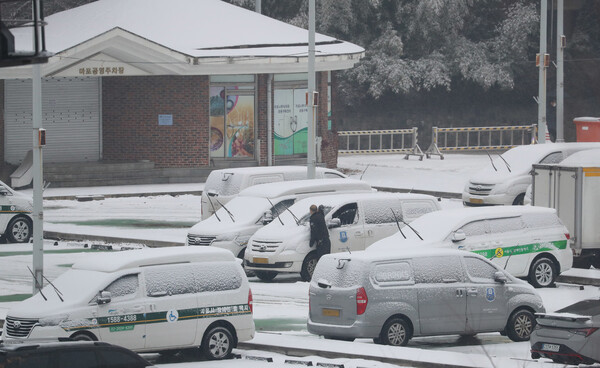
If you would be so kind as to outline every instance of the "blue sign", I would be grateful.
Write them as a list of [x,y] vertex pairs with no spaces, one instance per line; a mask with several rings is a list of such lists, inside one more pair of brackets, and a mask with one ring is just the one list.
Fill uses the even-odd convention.
[[489,302],[493,302],[495,299],[495,289],[493,288],[487,288],[486,293],[486,300]]
[[173,124],[173,115],[171,114],[159,114],[158,117],[158,125],[161,126],[172,126]]
[[343,243],[345,243],[348,239],[346,231],[341,231],[340,234],[340,241]]

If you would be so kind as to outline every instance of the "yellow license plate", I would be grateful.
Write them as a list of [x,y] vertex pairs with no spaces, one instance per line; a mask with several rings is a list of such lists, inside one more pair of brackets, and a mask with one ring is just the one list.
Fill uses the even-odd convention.
[[253,263],[262,264],[268,264],[268,258],[264,258],[254,257],[253,259]]
[[340,315],[340,310],[336,309],[322,309],[322,314],[323,316],[332,317],[339,317]]
[[484,203],[482,199],[476,198],[471,198],[469,199],[470,203],[481,204],[483,204]]

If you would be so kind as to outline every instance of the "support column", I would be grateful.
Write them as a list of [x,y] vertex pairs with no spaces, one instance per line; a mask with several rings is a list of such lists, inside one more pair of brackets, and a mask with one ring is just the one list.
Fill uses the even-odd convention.
[[556,103],[557,103],[556,110],[556,142],[564,142],[564,49],[566,45],[566,40],[563,33],[564,15],[564,0],[557,0],[557,79],[556,94],[557,98]]
[[316,167],[315,120],[315,109],[313,97],[316,85],[315,70],[315,15],[316,11],[315,6],[315,0],[309,0],[309,39],[308,62],[308,110],[307,164],[307,179],[315,179]]
[[547,48],[547,18],[548,14],[547,10],[548,0],[541,0],[540,25],[540,39],[539,62],[539,75],[538,106],[538,143],[545,143],[545,136],[547,127],[546,124],[546,77],[545,56]]

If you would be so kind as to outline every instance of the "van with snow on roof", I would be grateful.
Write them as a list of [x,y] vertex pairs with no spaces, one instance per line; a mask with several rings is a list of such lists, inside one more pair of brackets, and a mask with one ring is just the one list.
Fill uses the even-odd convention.
[[259,229],[272,221],[284,212],[299,199],[321,195],[328,195],[338,193],[351,193],[372,192],[373,190],[369,184],[362,181],[350,179],[314,179],[271,183],[252,186],[241,191],[239,195],[232,199],[209,218],[198,223],[189,230],[186,241],[186,245],[193,246],[214,246],[230,250],[237,257],[243,259],[246,246],[250,237]]
[[575,152],[596,148],[600,148],[600,143],[552,143],[521,146],[513,148],[500,155],[496,154],[489,154],[490,165],[469,179],[463,190],[462,197],[463,203],[467,206],[512,205],[523,205],[527,187],[531,184],[532,180],[530,173],[533,164],[557,164]]
[[139,352],[175,350],[199,346],[208,359],[225,359],[238,342],[252,339],[255,331],[252,315],[252,296],[246,276],[239,261],[228,251],[216,248],[192,247],[134,250],[115,253],[94,254],[75,264],[67,271],[32,297],[20,303],[6,315],[3,340],[50,339],[69,337],[75,340],[104,341]]
[[362,194],[340,194],[306,198],[296,203],[268,225],[258,230],[250,239],[244,258],[246,269],[251,270],[262,280],[271,280],[279,273],[300,273],[302,280],[307,281],[311,279],[318,257],[315,246],[309,247],[310,231],[310,218],[309,207],[313,204],[322,205],[330,236],[332,253],[364,250],[376,241],[394,234],[400,227],[422,215],[440,209],[440,205],[435,197],[417,194],[381,193],[364,193]]
[[410,224],[411,228],[380,241],[369,249],[375,251],[382,249],[388,250],[424,247],[461,249],[479,254],[490,260],[516,277],[525,278],[535,287],[546,287],[552,285],[559,274],[571,268],[573,261],[573,255],[569,243],[570,236],[567,229],[558,217],[554,209],[524,206],[507,206],[503,207],[470,208],[452,209],[424,215]]
[[[201,201],[201,219],[203,220],[209,217],[222,206],[239,194],[243,189],[255,185],[268,183],[307,179],[307,168],[304,166],[272,166],[268,167],[254,167],[234,168],[214,170],[209,174],[202,192]],[[319,167],[316,167],[315,179],[335,179],[346,178],[347,176],[336,170]]]

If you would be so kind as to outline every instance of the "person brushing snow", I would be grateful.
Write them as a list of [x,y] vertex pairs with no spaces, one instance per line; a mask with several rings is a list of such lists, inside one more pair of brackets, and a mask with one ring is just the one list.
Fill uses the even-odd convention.
[[331,244],[330,242],[328,230],[325,220],[323,211],[322,206],[319,208],[314,204],[310,206],[310,240],[309,244],[311,248],[316,245],[318,257],[320,258],[322,256],[330,253]]

